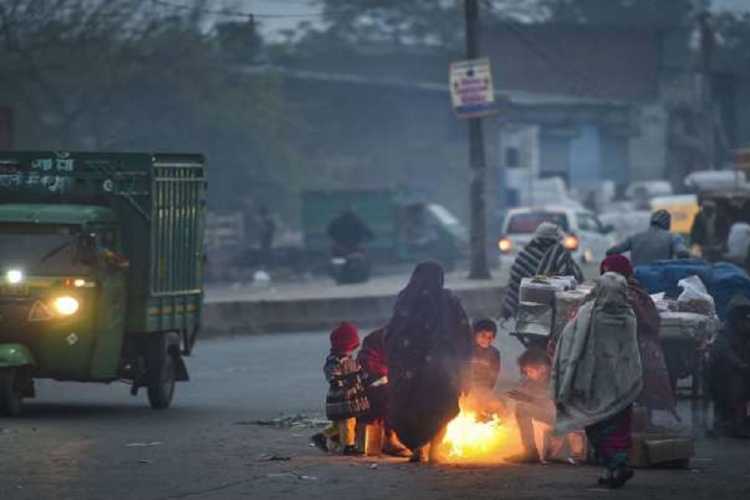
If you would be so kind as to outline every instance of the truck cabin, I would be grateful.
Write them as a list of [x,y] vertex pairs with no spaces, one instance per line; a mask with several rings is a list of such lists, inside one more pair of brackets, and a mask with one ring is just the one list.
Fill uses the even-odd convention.
[[117,219],[110,208],[82,205],[0,204],[0,255],[3,261],[3,272],[15,281],[21,276],[41,276],[50,277],[91,275],[107,260],[103,257],[119,253]]

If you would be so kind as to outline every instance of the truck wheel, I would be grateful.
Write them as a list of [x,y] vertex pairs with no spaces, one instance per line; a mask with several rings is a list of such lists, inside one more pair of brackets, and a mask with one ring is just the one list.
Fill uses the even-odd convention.
[[152,409],[160,410],[168,408],[171,404],[174,393],[176,377],[176,371],[175,360],[171,354],[164,352],[156,366],[153,367],[155,371],[147,388],[149,402]]
[[18,388],[16,382],[16,370],[12,368],[0,370],[0,414],[11,417],[20,415],[22,408],[22,397],[21,392]]

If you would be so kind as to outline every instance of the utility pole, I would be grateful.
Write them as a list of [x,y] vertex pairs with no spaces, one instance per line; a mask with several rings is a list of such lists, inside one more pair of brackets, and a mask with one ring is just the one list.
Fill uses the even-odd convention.
[[[470,247],[470,268],[469,279],[490,279],[491,277],[488,267],[486,248],[486,218],[485,187],[486,165],[481,118],[470,118],[468,122],[469,144],[469,162],[472,174],[470,189]],[[479,42],[478,38],[479,26],[479,11],[478,0],[465,0],[466,48],[466,58],[470,60],[479,58]]]
[[702,10],[698,15],[697,20],[700,42],[700,55],[698,67],[699,83],[699,104],[700,114],[703,118],[704,152],[709,163],[708,168],[713,170],[717,168],[717,159],[716,136],[718,122],[717,111],[714,106],[713,101],[712,62],[715,45],[715,40],[710,13],[706,10]]

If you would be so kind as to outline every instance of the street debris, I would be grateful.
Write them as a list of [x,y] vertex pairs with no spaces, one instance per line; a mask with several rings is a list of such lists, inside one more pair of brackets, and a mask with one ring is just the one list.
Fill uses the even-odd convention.
[[328,420],[320,417],[301,414],[281,416],[276,418],[264,420],[240,421],[235,423],[235,425],[250,425],[265,426],[283,429],[304,429],[324,427],[330,424]]
[[274,454],[272,455],[264,454],[259,457],[260,460],[265,461],[281,461],[285,462],[287,461],[291,461],[292,458],[289,456],[276,455]]
[[376,463],[374,463],[369,466],[370,469],[378,469],[378,464]]
[[141,464],[152,464],[153,462],[153,460],[141,459],[143,460],[138,460],[138,463]]
[[317,481],[318,478],[314,476],[303,475],[291,472],[284,473],[275,473],[267,474],[266,477],[274,479],[292,479],[306,481]]
[[126,444],[125,447],[150,447],[159,446],[163,444],[163,442],[159,441],[155,441],[153,442],[135,442]]

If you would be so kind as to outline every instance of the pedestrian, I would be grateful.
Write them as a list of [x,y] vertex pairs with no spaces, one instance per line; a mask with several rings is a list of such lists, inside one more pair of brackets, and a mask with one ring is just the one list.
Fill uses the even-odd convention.
[[261,259],[264,266],[270,267],[272,260],[272,250],[273,242],[276,230],[276,224],[270,211],[266,205],[261,205],[259,211],[260,241]]
[[607,255],[622,254],[629,251],[631,263],[635,267],[647,265],[660,260],[665,260],[689,258],[690,254],[681,236],[670,232],[671,224],[671,214],[665,210],[658,210],[652,214],[649,229],[636,234],[607,250]]
[[316,434],[312,439],[313,443],[321,449],[327,450],[327,438],[337,435],[344,455],[358,455],[355,445],[356,420],[369,412],[369,404],[362,381],[362,371],[359,363],[351,356],[360,344],[357,328],[352,323],[344,322],[333,330],[330,336],[331,348],[324,365],[324,373],[329,386],[326,402],[326,414],[328,419],[332,421],[332,425],[322,433]]
[[501,369],[501,358],[500,351],[491,344],[496,340],[497,330],[497,325],[492,319],[482,319],[475,322],[473,326],[474,340],[474,349],[471,363],[472,377],[472,391],[485,391],[489,392],[493,391],[497,382]]
[[699,254],[705,258],[711,260],[716,260],[720,256],[723,245],[722,239],[719,233],[718,222],[718,218],[715,201],[710,200],[706,200],[701,203],[701,209],[696,215],[693,221],[690,234],[690,244],[699,247]]
[[386,349],[391,390],[388,419],[401,441],[413,451],[412,461],[439,460],[439,447],[447,425],[459,412],[459,396],[469,391],[472,348],[472,333],[466,314],[459,300],[444,287],[444,271],[439,264],[431,261],[418,264],[405,288],[399,293],[392,317],[386,328]]
[[726,260],[735,264],[743,268],[750,274],[750,224],[740,221],[733,223],[730,229],[727,241],[727,252],[725,256]]
[[750,438],[750,299],[744,295],[738,294],[731,299],[726,324],[717,337],[710,352],[709,379],[716,417],[716,430],[723,434],[735,437]]
[[520,251],[511,268],[509,282],[506,288],[502,317],[506,319],[515,317],[517,311],[519,299],[519,290],[522,279],[539,275],[574,276],[579,283],[583,281],[583,273],[568,250],[562,244],[564,234],[558,225],[548,222],[543,222],[537,228],[531,241]]
[[616,254],[608,257],[601,263],[600,270],[601,274],[612,272],[619,274],[627,280],[628,288],[628,301],[635,315],[637,324],[637,334],[643,369],[643,390],[637,402],[651,412],[657,410],[667,411],[676,417],[676,401],[659,334],[661,318],[655,304],[648,293],[634,277],[634,271],[630,262],[625,256]]
[[330,222],[327,228],[327,232],[333,243],[333,248],[332,253],[334,257],[345,257],[353,252],[362,250],[361,246],[374,238],[374,234],[368,225],[355,213],[353,209],[349,208],[340,214]]
[[357,360],[362,368],[364,376],[364,384],[370,407],[368,414],[361,418],[361,421],[383,427],[385,438],[385,443],[383,447],[383,452],[389,455],[400,457],[409,457],[412,453],[399,440],[395,431],[388,425],[387,418],[389,405],[390,393],[388,374],[388,366],[386,362],[385,343],[385,329],[381,328],[372,332],[364,338]]
[[631,419],[633,403],[638,399],[643,387],[643,374],[637,338],[637,324],[634,312],[628,303],[628,282],[619,274],[608,272],[600,277],[593,292],[593,299],[581,306],[576,317],[567,324],[558,342],[552,366],[552,391],[556,409],[555,431],[559,434],[584,429],[598,459],[606,468],[598,484],[612,488],[622,487],[634,474],[628,463],[630,449],[632,445]]

